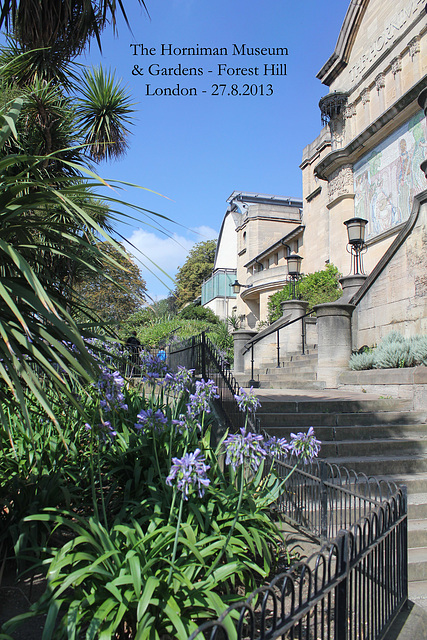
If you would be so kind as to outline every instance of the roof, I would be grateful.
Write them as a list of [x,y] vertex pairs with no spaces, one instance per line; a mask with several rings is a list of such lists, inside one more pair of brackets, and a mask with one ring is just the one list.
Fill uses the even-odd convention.
[[355,40],[363,17],[370,0],[351,0],[351,1],[342,25],[334,52],[323,66],[316,76],[325,85],[330,86],[348,62],[351,50]]
[[266,255],[275,250],[275,249],[287,244],[291,240],[300,234],[305,229],[305,225],[300,225],[294,229],[282,238],[271,245],[244,265],[245,268],[248,268],[252,265],[256,263]]
[[265,194],[254,192],[233,191],[227,200],[230,205],[234,205],[235,201],[240,202],[254,203],[273,204],[271,203],[290,206],[302,207],[303,203],[302,199],[286,196],[282,196],[270,194]]

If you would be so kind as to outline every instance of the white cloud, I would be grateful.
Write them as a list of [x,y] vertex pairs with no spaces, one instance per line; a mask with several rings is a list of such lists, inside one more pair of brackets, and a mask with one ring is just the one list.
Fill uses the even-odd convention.
[[[127,245],[127,249],[134,255],[143,277],[147,283],[147,290],[150,296],[155,299],[165,297],[174,286],[173,278],[176,274],[178,267],[183,265],[190,250],[195,243],[218,237],[218,233],[213,229],[207,226],[202,226],[191,230],[192,238],[175,233],[171,237],[161,236],[141,228],[136,229],[127,239],[134,247]],[[169,275],[164,274],[161,269]],[[196,233],[196,240],[193,239]]]

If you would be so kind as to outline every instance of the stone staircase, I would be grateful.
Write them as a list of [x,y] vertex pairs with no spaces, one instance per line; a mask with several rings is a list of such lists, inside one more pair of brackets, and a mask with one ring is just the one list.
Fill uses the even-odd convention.
[[[287,388],[310,389],[321,389],[325,387],[324,383],[317,380],[317,364],[318,358],[316,349],[312,349],[303,354],[289,354],[285,357],[280,359],[280,367],[268,365],[254,369],[254,380],[258,382],[261,388]],[[245,375],[241,382],[245,386],[249,386]]]
[[371,476],[386,476],[408,487],[408,520],[409,598],[427,610],[427,411],[414,411],[409,400],[381,398],[375,395],[334,390],[274,389],[262,388],[256,391],[262,406],[258,413],[262,429],[275,436],[289,438],[291,432],[304,431],[313,425],[317,437],[323,442],[320,457]]

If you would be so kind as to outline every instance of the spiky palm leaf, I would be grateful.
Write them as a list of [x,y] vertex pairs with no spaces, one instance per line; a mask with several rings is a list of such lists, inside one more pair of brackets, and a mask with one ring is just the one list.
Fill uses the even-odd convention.
[[[67,58],[71,58],[81,52],[91,37],[95,36],[100,47],[100,33],[107,23],[111,22],[115,29],[117,12],[120,11],[128,24],[128,21],[123,0],[0,0],[0,27],[5,26],[7,32],[15,32],[21,44],[25,50],[49,47],[53,49],[57,55]],[[139,4],[146,9],[145,0],[138,0]]]
[[9,84],[17,84],[21,88],[36,81],[43,81],[60,86],[67,90],[71,89],[78,78],[75,68],[75,64],[52,47],[25,50],[17,41],[15,37],[9,36],[7,40],[7,45],[0,50],[0,66],[3,80]]
[[79,118],[78,122],[92,158],[98,160],[105,158],[117,157],[123,154],[127,147],[126,138],[129,132],[126,126],[132,121],[130,116],[134,111],[126,90],[117,83],[113,73],[105,71],[101,67],[91,70],[84,70],[82,82],[79,88],[82,96],[77,107]]
[[[80,179],[57,176],[54,181],[46,179],[43,167],[46,158],[20,154],[8,154],[0,158],[0,298],[2,302],[2,312],[0,320],[0,414],[4,418],[2,406],[10,404],[20,408],[29,428],[31,424],[27,410],[26,394],[31,393],[54,422],[56,417],[48,396],[53,393],[57,397],[76,403],[74,392],[83,382],[93,380],[97,373],[98,367],[83,341],[94,334],[75,322],[71,287],[64,277],[65,270],[58,269],[58,258],[73,266],[78,265],[100,271],[100,257],[97,245],[100,233],[106,235],[93,214],[97,204],[91,202],[90,213],[84,203],[90,198],[86,182]],[[22,101],[16,100],[13,109],[2,117],[0,137],[4,144],[12,132],[11,122],[16,121]],[[48,381],[48,391],[44,386],[44,380]]]

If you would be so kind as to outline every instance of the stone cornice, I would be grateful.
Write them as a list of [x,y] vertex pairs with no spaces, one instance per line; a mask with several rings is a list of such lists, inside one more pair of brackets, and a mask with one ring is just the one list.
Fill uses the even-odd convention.
[[315,198],[315,197],[321,193],[322,188],[323,187],[319,186],[317,188],[308,195],[306,197],[306,201],[309,202]]
[[330,153],[315,167],[314,172],[320,179],[327,180],[331,174],[345,164],[353,164],[362,156],[374,148],[391,133],[390,127],[385,126],[393,122],[393,130],[400,126],[419,110],[417,99],[421,91],[425,87],[427,80],[427,75],[426,75],[379,117],[357,136],[344,148]]

